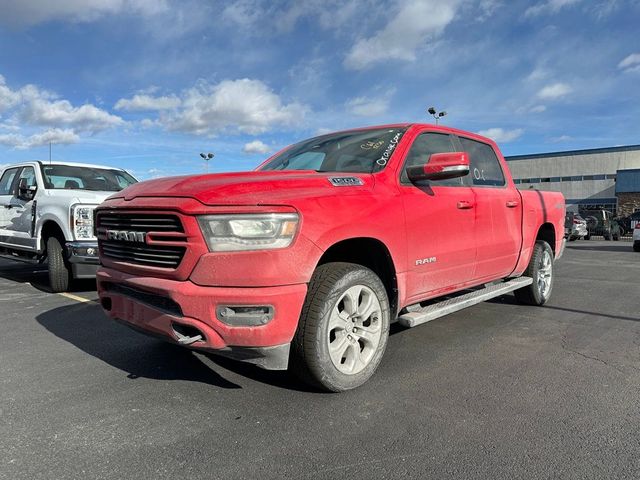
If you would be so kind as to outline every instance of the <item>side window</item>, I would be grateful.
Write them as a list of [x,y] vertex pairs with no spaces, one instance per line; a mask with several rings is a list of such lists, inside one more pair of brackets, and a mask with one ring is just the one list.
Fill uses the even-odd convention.
[[[456,152],[451,135],[438,133],[423,133],[416,138],[413,143],[407,154],[401,176],[401,183],[409,183],[407,172],[408,167],[426,163],[430,156],[435,153]],[[462,186],[462,178],[450,179],[430,182],[434,186]]]
[[463,150],[469,154],[470,160],[470,177],[474,186],[505,186],[505,178],[499,161],[493,149],[490,145],[463,137],[459,137]]
[[0,179],[0,195],[9,195],[13,194],[12,189],[13,182],[18,171],[18,168],[13,168],[5,171]]
[[29,186],[34,186],[37,184],[35,175],[35,171],[33,167],[24,167],[21,172],[18,181],[18,186],[23,179],[26,179],[26,185]]

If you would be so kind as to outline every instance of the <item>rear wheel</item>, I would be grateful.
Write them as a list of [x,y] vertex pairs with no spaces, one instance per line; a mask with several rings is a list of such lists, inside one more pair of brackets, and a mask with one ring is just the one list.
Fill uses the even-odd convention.
[[390,321],[390,307],[385,288],[378,276],[372,271],[360,265],[336,262],[323,265],[317,268],[311,280],[299,323],[292,345],[290,367],[303,381],[325,390],[336,392],[352,389],[362,385],[372,376],[380,362],[387,344]]
[[521,303],[540,306],[545,304],[550,297],[554,281],[554,268],[553,251],[547,242],[540,240],[536,242],[530,262],[523,276],[530,276],[534,282],[530,285],[514,291],[516,299]]
[[636,252],[640,252],[640,242],[634,242],[633,246],[633,250]]
[[64,251],[60,241],[55,237],[49,237],[46,242],[47,248],[48,268],[48,272],[51,290],[56,293],[59,292],[64,292],[68,290],[71,282],[71,273],[70,268],[64,258]]

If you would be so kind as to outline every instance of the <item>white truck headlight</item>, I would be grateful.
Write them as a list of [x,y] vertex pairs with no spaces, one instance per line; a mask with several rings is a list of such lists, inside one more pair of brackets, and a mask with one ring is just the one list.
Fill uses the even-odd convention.
[[269,214],[206,215],[198,217],[199,224],[211,252],[230,251],[241,251],[284,248],[289,246],[293,241],[299,222],[299,214],[291,213],[273,213]]
[[71,209],[71,222],[74,238],[77,240],[94,240],[93,213],[96,206],[94,205],[83,205],[79,204],[77,205],[73,205]]

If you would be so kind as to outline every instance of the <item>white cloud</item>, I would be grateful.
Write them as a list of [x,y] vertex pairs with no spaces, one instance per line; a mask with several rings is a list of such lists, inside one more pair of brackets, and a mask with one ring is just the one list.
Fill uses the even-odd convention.
[[16,92],[11,90],[6,84],[5,79],[1,74],[0,77],[0,113],[12,107],[18,103],[20,99],[20,95]]
[[497,10],[504,6],[502,0],[480,0],[479,7],[480,13],[477,19],[479,22],[483,22],[493,17]]
[[547,109],[548,108],[544,105],[535,105],[537,106],[533,106],[530,110],[530,112],[535,113],[542,113],[546,111]]
[[[4,77],[0,76],[0,110],[8,119],[0,125],[0,129],[12,132],[0,135],[0,143],[4,145],[19,149],[24,149],[44,145],[49,143],[66,144],[79,142],[79,132],[86,132],[92,134],[125,124],[123,119],[91,104],[87,103],[79,106],[73,106],[67,99],[61,99],[54,93],[41,89],[34,85],[26,85],[16,89],[7,86]],[[46,127],[46,130],[39,132],[33,127]],[[23,129],[27,129],[29,134],[21,133]]]
[[45,98],[34,98],[25,103],[18,116],[21,120],[31,125],[54,127],[72,127],[78,131],[96,133],[125,123],[120,117],[111,114],[91,104],[85,104],[75,108],[68,100],[58,100],[52,101]]
[[242,151],[247,154],[266,154],[271,151],[271,147],[259,140],[254,140],[244,145],[243,149]]
[[371,15],[374,6],[367,0],[306,0],[302,2],[267,2],[260,0],[238,0],[233,2],[229,2],[222,12],[222,17],[224,21],[233,23],[239,27],[245,29],[248,34],[260,34],[276,32],[281,33],[290,32],[301,19],[308,18],[318,22],[323,29],[340,29],[349,21],[356,18],[362,21],[360,13],[366,9]]
[[12,27],[30,26],[49,21],[66,20],[77,22],[89,22],[94,21],[106,15],[127,13],[146,16],[158,14],[167,10],[167,0],[21,0],[0,0],[0,23]]
[[173,112],[161,112],[159,121],[166,129],[201,135],[214,135],[223,131],[235,131],[251,134],[260,134],[280,126],[290,126],[298,124],[304,116],[306,108],[297,103],[285,104],[263,81],[246,79],[226,80],[214,85],[203,82],[181,94],[181,106]]
[[490,128],[486,130],[479,131],[478,134],[492,139],[498,143],[504,143],[512,141],[518,138],[523,134],[524,130],[520,129],[507,130],[500,128]]
[[572,87],[566,83],[562,83],[558,82],[558,83],[551,84],[544,87],[537,93],[538,98],[550,100],[551,99],[556,99],[565,96],[573,91]]
[[357,116],[371,117],[383,115],[387,111],[391,98],[395,92],[394,90],[390,90],[382,96],[374,98],[362,96],[351,99],[345,105],[348,112]]
[[574,138],[568,135],[562,135],[560,136],[551,138],[551,141],[555,143],[557,143],[570,141],[574,140],[572,139]]
[[15,133],[0,135],[0,144],[20,150],[47,145],[51,143],[59,145],[77,143],[80,138],[73,130],[69,129],[47,129],[49,130],[26,137]]
[[[640,71],[640,53],[633,53],[624,58],[618,65],[618,67],[626,72],[636,72]],[[0,106],[1,104],[1,89],[0,91]]]
[[546,0],[528,8],[525,12],[525,16],[528,17],[537,16],[545,14],[554,14],[558,12],[564,8],[580,2],[582,0]]
[[142,94],[136,94],[130,99],[119,99],[115,105],[115,110],[136,111],[157,111],[177,108],[181,103],[179,98],[173,95],[167,96],[154,97],[150,95]]
[[550,76],[550,72],[545,68],[541,67],[536,67],[526,78],[527,81],[532,82],[536,82],[541,81],[546,79]]
[[344,61],[345,67],[356,70],[363,70],[376,63],[390,59],[397,60],[414,61],[416,57],[416,50],[429,41],[434,39],[441,35],[444,29],[454,18],[458,2],[453,0],[445,2],[434,0],[410,0],[403,3],[397,15],[380,31],[372,37],[359,39],[348,53]]

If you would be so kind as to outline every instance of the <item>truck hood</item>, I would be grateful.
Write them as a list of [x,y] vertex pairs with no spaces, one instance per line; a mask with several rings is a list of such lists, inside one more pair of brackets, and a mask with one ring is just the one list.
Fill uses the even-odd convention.
[[[123,198],[128,201],[140,197],[182,197],[193,198],[206,205],[258,205],[282,203],[294,199],[334,195],[356,195],[365,190],[370,191],[374,182],[372,174],[304,171],[252,171],[247,172],[171,177],[141,182],[133,185],[122,191],[112,195],[110,199]],[[362,185],[336,186],[330,179],[339,177],[356,178]]]
[[101,203],[108,197],[115,193],[112,191],[94,191],[75,189],[49,189],[44,191],[46,196],[66,201],[71,205],[75,203],[92,204],[96,205]]

